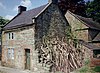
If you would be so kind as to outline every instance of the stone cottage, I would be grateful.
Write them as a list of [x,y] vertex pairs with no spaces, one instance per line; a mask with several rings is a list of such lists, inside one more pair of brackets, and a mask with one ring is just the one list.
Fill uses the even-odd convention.
[[67,11],[67,14],[66,12],[65,16],[68,22],[71,27],[71,32],[72,30],[75,39],[79,40],[79,43],[83,45],[83,46],[92,50],[93,50],[94,54],[94,58],[95,57],[98,55],[96,54],[100,54],[100,24],[96,22],[95,22],[90,18],[86,18],[75,14],[69,11]]
[[[57,5],[57,0],[49,0],[49,3],[34,9],[26,11],[26,7],[21,6],[17,7],[19,8],[19,13],[9,22],[4,26],[2,33],[2,65],[5,66],[16,68],[23,69],[29,69],[35,71],[37,73],[39,72],[46,73],[49,71],[49,67],[42,67],[42,65],[43,64],[39,63],[39,57],[38,55],[39,51],[38,51],[40,47],[37,46],[41,44],[42,41],[43,43],[43,39],[45,36],[54,37],[58,37],[60,39],[64,37],[65,37],[65,29],[67,28],[68,24],[67,20],[66,19],[61,13]],[[49,59],[49,56],[48,57]]]
[[[82,64],[83,61],[86,56],[89,58],[93,55],[92,54],[91,48],[86,46],[87,42],[84,41],[87,41],[88,39],[88,32],[89,31],[85,30],[89,28],[82,22],[78,20],[81,20],[69,11],[67,12],[65,16],[62,14],[57,4],[58,2],[58,0],[48,0],[49,3],[34,9],[26,11],[26,7],[21,6],[17,7],[19,8],[19,13],[9,22],[4,26],[2,33],[2,65],[15,68],[24,69],[28,69],[32,70],[37,73],[47,73],[51,71],[60,71],[64,73],[68,73],[71,71],[75,70],[75,69],[80,67],[84,64]],[[72,31],[74,36],[79,39],[80,44],[84,42],[84,44],[84,45],[80,47],[84,48],[86,49],[75,49],[78,47],[73,47],[73,46],[69,44],[69,41],[66,33],[70,31],[70,30],[66,30],[70,28],[68,27],[71,27],[71,31]],[[76,31],[78,30],[83,30],[81,31]],[[86,52],[84,51],[87,50]],[[84,54],[85,52],[85,56]],[[89,48],[91,49],[88,49]],[[90,56],[87,56],[88,55]]]

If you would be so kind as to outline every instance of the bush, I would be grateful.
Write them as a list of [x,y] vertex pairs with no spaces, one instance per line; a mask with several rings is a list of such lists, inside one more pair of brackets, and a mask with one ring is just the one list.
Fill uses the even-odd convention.
[[86,67],[82,67],[79,71],[81,73],[87,73],[88,69],[88,67],[84,66]]
[[92,69],[96,72],[100,72],[100,66],[96,66],[96,67]]

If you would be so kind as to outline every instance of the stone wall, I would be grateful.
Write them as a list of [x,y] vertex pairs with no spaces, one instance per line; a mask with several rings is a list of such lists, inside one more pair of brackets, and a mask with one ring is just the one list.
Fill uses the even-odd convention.
[[66,31],[68,24],[68,23],[65,18],[61,13],[57,5],[53,4],[52,4],[38,17],[36,23],[38,24],[34,27],[36,27],[36,32],[35,30],[36,34],[35,35],[36,39],[35,37],[36,43],[35,41],[36,46],[35,44],[37,50],[39,50],[39,58],[40,58],[39,62],[43,64],[43,67],[50,67],[48,68],[50,72],[51,71],[55,71],[56,68],[53,68],[56,66],[52,65],[53,60],[54,62],[55,60],[53,58],[53,52],[56,53],[53,51],[51,55],[51,50],[55,49],[54,48],[51,44],[50,46],[50,42],[55,43],[58,38],[61,42],[61,40],[67,40],[65,39],[66,35]]
[[[33,59],[35,51],[34,53],[34,27],[32,26],[29,27],[21,28],[7,31],[3,31],[2,40],[2,65],[9,66],[9,67],[13,67],[23,69],[25,69],[25,49],[30,49],[30,56],[31,60],[30,58],[31,64],[31,70],[33,67],[33,63],[35,59]],[[14,50],[14,59],[9,59],[8,56],[8,48],[13,48]],[[14,35],[14,39],[9,39],[9,33],[14,34],[13,37]]]
[[[6,66],[18,68],[23,69],[25,69],[25,49],[30,49],[31,66],[31,70],[35,71],[33,72],[36,73],[48,73],[54,71],[54,73],[57,71],[57,70],[54,65],[53,62],[55,62],[55,58],[54,56],[56,53],[56,57],[63,56],[58,53],[60,53],[63,51],[63,53],[65,59],[67,59],[68,58],[65,58],[68,53],[66,54],[63,50],[69,50],[69,45],[68,47],[67,41],[66,30],[69,26],[67,21],[66,20],[66,19],[61,13],[57,5],[53,4],[50,4],[36,19],[36,24],[33,26],[25,27],[9,31],[5,31],[3,32],[2,41],[2,49],[3,47],[2,54],[2,64]],[[7,57],[8,48],[14,48],[14,58],[16,59],[10,60]],[[62,69],[60,65],[61,71],[62,72],[68,73],[69,71],[67,70],[68,66],[68,60],[65,60],[64,63],[63,63],[63,59],[61,59],[63,65]],[[13,40],[9,40],[7,37],[9,36],[7,36],[9,32],[12,33],[13,31],[14,35],[14,39]],[[70,48],[70,49],[73,53],[74,54],[75,49],[71,50],[73,48]],[[74,28],[73,26],[73,31],[75,31],[76,25]],[[86,36],[84,32],[84,34],[86,37],[85,39],[87,40],[87,36]],[[75,17],[73,20],[77,21],[76,20]],[[64,45],[66,48],[66,49],[63,47]],[[73,25],[75,24],[72,21]],[[67,44],[67,46],[65,45],[63,44]],[[58,71],[60,70],[58,67]],[[78,19],[77,22],[79,22]],[[58,66],[60,64],[59,62]],[[82,31],[81,33],[83,33]],[[79,35],[81,35],[80,33]],[[61,49],[62,51],[60,51]],[[57,54],[56,52],[57,50]],[[65,66],[66,64],[66,68]],[[57,62],[57,59],[56,60]]]
[[[45,64],[39,61],[39,54],[41,53],[40,50],[41,43],[43,43],[43,38],[49,37],[52,38],[47,40],[53,40],[53,38],[59,37],[60,41],[63,37],[65,37],[66,34],[65,29],[66,29],[68,24],[67,23],[66,19],[64,18],[60,12],[60,11],[57,5],[53,4],[51,4],[36,20],[36,24],[37,25],[28,27],[16,29],[8,31],[3,31],[2,42],[2,49],[3,47],[2,54],[2,65],[3,65],[16,68],[25,69],[25,49],[30,49],[31,52],[30,53],[31,61],[30,59],[31,63],[31,70],[32,70],[36,73],[48,73],[50,70],[50,66],[47,64]],[[8,56],[7,54],[8,50],[7,49],[9,48],[14,48],[14,59],[12,60],[10,60],[6,57]],[[8,33],[12,33],[13,32],[14,34],[14,38],[13,40],[9,40],[8,37]]]
[[94,43],[92,44],[100,48],[100,43]]
[[69,25],[71,26],[71,30],[73,34],[74,37],[80,39],[85,40],[83,41],[88,41],[88,30],[83,30],[89,27],[85,26],[83,22],[75,17],[75,16],[68,11],[65,16],[68,21]]
[[[84,24],[85,23],[81,21],[81,20],[74,16],[74,14],[72,14],[72,13],[68,11],[65,16],[68,21],[69,25],[71,26],[71,30],[73,35],[76,39],[80,39],[85,41],[86,42],[90,41],[89,40],[89,32],[87,28],[89,28]],[[77,48],[81,48],[80,47],[83,49],[84,53],[84,57],[87,58],[93,57],[93,55],[92,48],[88,48],[83,45],[78,45],[81,46]],[[84,31],[84,29],[85,29],[85,30]],[[88,56],[87,57],[87,55],[88,55]]]
[[[67,73],[71,71],[68,66],[69,66],[68,62],[69,60],[62,59],[62,60],[59,61],[58,58],[60,57],[60,59],[61,59],[63,54],[65,58],[66,57],[67,54],[69,53],[67,52],[65,56],[65,52],[63,51],[64,53],[62,54],[60,54],[62,50],[60,49],[62,47],[62,43],[64,47],[65,46],[67,45],[63,44],[64,43],[66,43],[68,45],[67,37],[66,33],[70,31],[67,31],[65,30],[69,28],[69,25],[65,18],[66,17],[63,17],[59,10],[59,9],[56,5],[52,4],[37,18],[36,23],[37,23],[35,27],[36,30],[34,31],[36,32],[35,35],[35,49],[39,51],[39,61],[43,66],[45,68],[47,67],[50,72],[54,71],[54,72],[58,71],[62,72]],[[86,40],[88,40],[88,31],[86,30],[75,32],[76,29],[81,29],[79,28],[80,26],[82,30],[84,26],[86,29],[87,27],[83,25],[80,21],[77,20],[73,17],[71,18],[76,21],[75,22],[71,20],[72,22],[72,26],[75,26],[73,27],[72,28],[72,32],[75,33],[76,37],[80,39],[82,38]],[[91,54],[93,53],[90,54],[90,52],[93,52],[87,48],[83,46],[82,45],[82,49],[80,49],[81,53],[79,55],[80,57],[81,58],[77,60],[84,62],[84,58],[83,60],[82,57],[86,58],[90,58]],[[68,46],[63,48],[62,49],[66,48],[65,49],[68,51],[68,49],[78,50],[73,47]],[[56,63],[56,67],[54,63],[54,61]],[[76,26],[73,25],[76,23]],[[86,56],[86,55],[90,55],[90,56]],[[71,46],[73,45],[71,44],[70,44]],[[59,64],[63,63],[62,64],[62,65]],[[61,50],[60,52],[58,51]],[[86,52],[83,51],[85,50]],[[83,54],[84,52],[84,56]],[[59,56],[57,55],[61,55]],[[58,62],[60,63],[57,63]]]
[[49,36],[54,36],[65,37],[65,33],[66,35],[65,31],[67,27],[68,24],[65,18],[61,13],[57,5],[53,4],[52,4],[38,17],[36,23],[38,24],[34,27],[36,27],[36,39],[38,40],[42,38],[44,36],[51,35]]
[[82,47],[84,54],[84,62],[87,60],[91,60],[92,57],[93,59],[93,52],[92,48],[87,48],[86,46],[82,46]]

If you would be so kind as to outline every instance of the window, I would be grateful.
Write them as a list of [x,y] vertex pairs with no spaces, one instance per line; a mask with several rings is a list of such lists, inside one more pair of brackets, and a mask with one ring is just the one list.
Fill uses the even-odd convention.
[[11,51],[12,52],[11,55],[11,59],[14,59],[14,48],[12,48]]
[[10,32],[9,34],[9,40],[10,38]]
[[8,59],[14,59],[14,48],[8,48]]
[[8,58],[9,60],[11,55],[10,48],[8,48],[8,49]]
[[12,35],[12,40],[14,37],[13,36],[13,32]]
[[14,33],[9,33],[8,35],[9,39],[14,39]]

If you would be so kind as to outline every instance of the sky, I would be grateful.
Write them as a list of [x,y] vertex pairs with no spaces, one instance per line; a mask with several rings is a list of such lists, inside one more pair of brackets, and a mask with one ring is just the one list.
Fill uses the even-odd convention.
[[[18,6],[22,5],[28,8],[26,9],[28,10],[38,7],[47,3],[48,3],[48,0],[0,0],[0,16],[1,16],[5,18],[10,20],[11,19],[16,15],[17,15],[18,11]],[[89,0],[84,0],[87,1]]]

